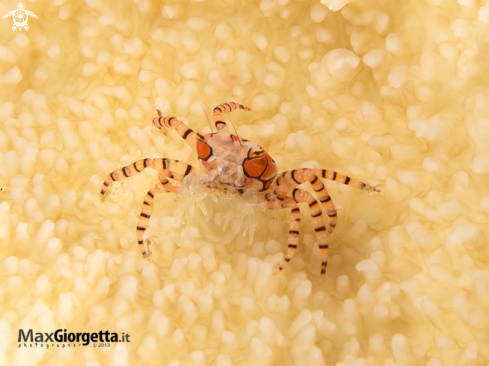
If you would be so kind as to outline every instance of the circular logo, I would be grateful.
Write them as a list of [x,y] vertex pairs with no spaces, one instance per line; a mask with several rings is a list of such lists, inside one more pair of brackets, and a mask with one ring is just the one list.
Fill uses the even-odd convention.
[[16,9],[14,13],[13,14],[13,19],[14,25],[20,28],[21,28],[27,25],[28,19],[28,13],[23,9]]

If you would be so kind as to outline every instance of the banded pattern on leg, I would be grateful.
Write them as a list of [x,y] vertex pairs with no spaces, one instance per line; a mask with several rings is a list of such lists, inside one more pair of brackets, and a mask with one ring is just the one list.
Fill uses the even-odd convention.
[[314,174],[319,177],[334,181],[356,188],[368,191],[379,192],[381,191],[378,188],[374,187],[369,184],[339,173],[335,171],[324,169],[313,169]]
[[378,188],[374,187],[369,184],[331,170],[323,169],[314,169],[305,168],[301,169],[297,169],[281,173],[277,179],[277,184],[289,184],[291,187],[296,186],[307,181],[314,185],[315,177],[328,179],[334,181],[356,188],[368,191],[381,192]]
[[145,158],[137,161],[129,165],[116,170],[107,175],[100,192],[102,202],[103,201],[109,186],[113,182],[125,179],[138,174],[148,167],[158,170],[166,169],[186,176],[191,173],[195,172],[195,168],[188,164],[177,160],[162,158]]
[[196,143],[195,135],[194,131],[183,122],[175,117],[168,116],[163,118],[161,111],[157,110],[159,117],[155,117],[153,120],[153,124],[160,129],[164,127],[170,128],[174,128],[176,132],[180,135],[191,148],[195,149]]
[[224,103],[217,106],[213,109],[213,119],[216,127],[218,131],[222,129],[226,126],[226,122],[223,121],[223,114],[232,112],[234,110],[239,109],[243,109],[247,111],[248,111],[252,110],[250,108],[234,102],[227,102],[229,103]]
[[328,261],[329,251],[328,238],[329,234],[326,230],[325,224],[321,208],[317,200],[308,192],[298,188],[294,188],[292,192],[292,197],[296,203],[306,202],[309,206],[310,214],[312,219],[314,228],[318,242],[319,247],[322,260],[321,265],[320,280],[322,281],[325,275],[327,265]]
[[144,199],[142,207],[137,226],[137,241],[143,257],[147,257],[152,254],[148,245],[147,252],[143,240],[143,236],[148,226],[149,221],[153,211],[155,193],[166,193],[164,192],[180,193],[183,188],[179,185],[172,185],[169,179],[172,179],[174,182],[181,183],[185,175],[171,171],[172,170],[163,169],[158,172],[159,182],[151,189],[147,193]]
[[189,164],[174,159],[160,158],[149,159],[152,160],[151,167],[156,170],[169,170],[174,173],[178,173],[184,177],[192,173],[196,172],[196,168],[195,168]]
[[280,185],[282,186],[276,186],[273,191],[268,192],[265,196],[266,203],[266,207],[269,209],[274,209],[286,207],[284,205],[287,198],[288,187],[284,185]]
[[320,204],[325,208],[329,221],[328,226],[326,229],[327,234],[332,234],[337,224],[337,211],[331,198],[326,189],[324,185],[319,191],[316,191]]
[[116,181],[122,180],[127,178],[138,174],[148,167],[151,167],[151,159],[141,159],[129,165],[116,170],[108,174],[105,179],[101,189],[100,196],[101,201],[103,202],[108,190],[110,184]]
[[284,208],[291,208],[290,223],[288,239],[288,244],[286,256],[284,258],[279,267],[279,271],[282,271],[283,269],[290,261],[294,256],[297,250],[297,247],[299,243],[299,235],[300,229],[301,215],[299,207],[296,201],[292,198],[288,198],[283,201],[282,206]]
[[332,200],[325,186],[319,177],[315,174],[315,170],[304,168],[306,169],[300,169],[284,172],[280,174],[276,181],[278,185],[284,184],[290,187],[295,187],[305,182],[309,181],[321,204],[324,205],[329,219],[329,224],[327,230],[328,234],[331,234],[336,226],[337,222],[337,213]]

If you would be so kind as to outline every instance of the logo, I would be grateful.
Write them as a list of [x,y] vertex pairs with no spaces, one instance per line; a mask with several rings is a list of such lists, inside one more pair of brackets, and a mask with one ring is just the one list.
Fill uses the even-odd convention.
[[14,31],[18,28],[20,33],[23,27],[27,32],[29,29],[29,27],[27,23],[28,21],[29,15],[33,16],[35,18],[39,18],[32,12],[24,9],[22,4],[20,3],[19,2],[18,8],[7,13],[3,18],[6,18],[12,15],[13,23],[12,30]]
[[67,348],[86,346],[91,343],[93,347],[111,347],[111,343],[131,342],[129,334],[122,333],[122,335],[107,331],[77,333],[69,332],[65,329],[58,329],[54,332],[49,333],[43,332],[35,332],[30,328],[26,333],[23,329],[19,329],[18,338],[18,348],[23,348],[44,347],[48,349],[53,347],[62,348],[69,347]]

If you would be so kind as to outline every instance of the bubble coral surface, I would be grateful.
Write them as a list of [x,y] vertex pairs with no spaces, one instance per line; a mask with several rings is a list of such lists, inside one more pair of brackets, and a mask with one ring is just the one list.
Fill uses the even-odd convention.
[[[155,1],[53,0],[24,3],[39,19],[29,18],[29,31],[11,31],[11,18],[0,21],[0,363],[4,365],[322,365],[484,365],[489,363],[489,95],[488,87],[489,5],[474,0],[407,2],[344,0],[300,1],[281,0]],[[262,211],[239,199],[203,191],[158,197],[148,232],[154,243],[150,260],[141,258],[135,239],[135,226],[143,197],[157,176],[149,171],[114,187],[105,203],[99,203],[99,190],[106,173],[144,157],[168,157],[196,164],[195,154],[172,131],[165,134],[150,126],[156,110],[184,119],[194,130],[210,132],[202,107],[209,113],[216,104],[231,100],[251,107],[254,111],[230,116],[240,135],[263,146],[276,160],[280,170],[323,166],[381,186],[381,194],[369,195],[329,182],[327,186],[338,208],[339,221],[330,245],[330,262],[325,281],[319,283],[319,256],[311,221],[304,215],[299,252],[283,273],[275,271],[286,249],[287,211]],[[62,328],[70,332],[111,332],[130,335],[129,342],[109,343],[109,347],[40,345],[26,348],[18,341],[19,329],[50,333]],[[2,1],[0,13],[5,15],[15,4]]]

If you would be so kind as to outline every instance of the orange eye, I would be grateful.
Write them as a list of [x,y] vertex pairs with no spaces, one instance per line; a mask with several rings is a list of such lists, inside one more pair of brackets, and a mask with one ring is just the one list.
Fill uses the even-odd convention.
[[212,149],[207,143],[203,142],[197,140],[196,144],[197,152],[199,159],[205,161],[209,159],[212,155]]
[[251,178],[259,178],[266,170],[268,165],[268,161],[265,157],[261,157],[259,158],[245,159],[243,163],[243,168],[245,175],[246,175]]
[[265,155],[265,157],[268,161],[268,165],[266,169],[261,177],[263,180],[267,180],[273,178],[276,174],[277,168],[276,164],[267,152]]

